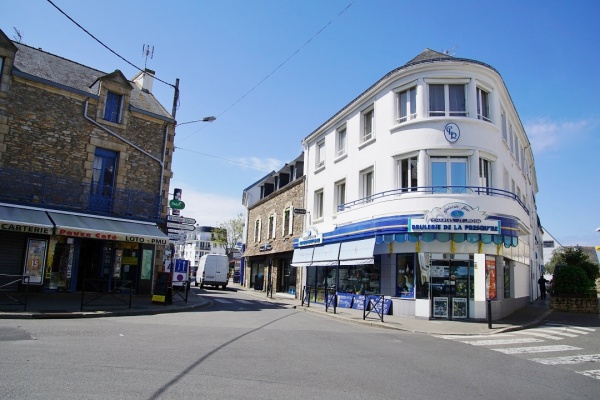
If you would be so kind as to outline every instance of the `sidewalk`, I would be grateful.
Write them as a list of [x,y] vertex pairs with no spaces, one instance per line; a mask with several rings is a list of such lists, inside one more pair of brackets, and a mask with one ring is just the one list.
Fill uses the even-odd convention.
[[[430,334],[465,335],[493,334],[532,327],[540,323],[542,319],[553,311],[548,308],[549,300],[537,300],[503,320],[493,322],[490,330],[487,321],[470,322],[466,321],[432,320],[405,316],[384,315],[382,323],[377,313],[371,313],[363,321],[363,311],[337,307],[335,315],[332,308],[327,313],[323,304],[312,303],[309,307],[301,305],[301,301],[283,293],[274,293],[273,298],[267,297],[265,292],[256,291],[233,284],[229,290],[237,290],[264,300],[287,304],[290,308],[352,323],[383,328]],[[209,306],[211,302],[194,290],[189,291],[187,304],[180,296],[175,296],[173,303],[168,305],[152,303],[149,295],[139,296],[132,296],[131,309],[127,303],[115,304],[114,298],[104,300],[112,300],[111,305],[102,305],[101,299],[90,305],[83,306],[85,311],[81,311],[81,293],[29,294],[26,311],[21,307],[0,306],[0,319],[43,319],[92,318],[114,316],[150,315],[163,313],[184,312]]]

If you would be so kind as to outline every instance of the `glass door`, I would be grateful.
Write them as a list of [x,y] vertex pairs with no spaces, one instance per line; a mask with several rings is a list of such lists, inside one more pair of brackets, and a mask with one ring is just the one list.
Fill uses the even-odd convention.
[[472,290],[471,285],[473,277],[472,261],[468,260],[455,260],[445,259],[431,259],[431,266],[430,274],[431,284],[431,298],[432,314],[433,318],[456,319],[469,319],[469,300]]

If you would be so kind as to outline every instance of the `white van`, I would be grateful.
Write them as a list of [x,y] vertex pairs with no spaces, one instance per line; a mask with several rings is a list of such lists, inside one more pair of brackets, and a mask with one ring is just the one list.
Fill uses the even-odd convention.
[[227,255],[213,254],[209,254],[201,257],[199,263],[197,271],[196,270],[195,286],[200,285],[201,289],[206,285],[210,285],[216,287],[220,286],[225,290],[228,283],[229,261]]

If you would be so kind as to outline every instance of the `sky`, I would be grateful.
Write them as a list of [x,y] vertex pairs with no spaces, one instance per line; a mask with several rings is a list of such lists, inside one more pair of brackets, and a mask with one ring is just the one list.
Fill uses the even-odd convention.
[[[301,141],[338,111],[390,71],[408,62],[426,48],[484,62],[497,70],[503,77],[532,146],[538,183],[537,208],[543,228],[562,245],[600,246],[599,178],[600,120],[600,50],[600,0],[453,0],[118,0],[0,0],[0,27],[9,38],[108,73],[118,69],[131,79],[144,66],[156,72],[153,93],[171,114],[174,106],[174,84],[179,80],[180,97],[175,109],[177,126],[171,188],[181,188],[185,209],[180,213],[202,225],[217,226],[245,212],[242,202],[243,189],[302,154]],[[216,116],[216,121],[188,123],[210,116]],[[143,51],[149,45],[153,53]]]

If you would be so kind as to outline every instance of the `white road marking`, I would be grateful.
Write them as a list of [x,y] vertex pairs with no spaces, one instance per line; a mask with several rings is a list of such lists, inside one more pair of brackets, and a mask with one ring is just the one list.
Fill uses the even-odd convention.
[[549,358],[536,358],[531,360],[547,365],[554,365],[577,364],[587,362],[600,362],[600,354],[594,354],[590,355],[582,355],[561,357]]
[[217,298],[213,298],[212,300],[219,303],[232,303],[232,301],[227,299]]
[[590,332],[594,332],[597,330],[593,328],[577,326],[560,324],[552,323],[547,323],[546,326],[553,327],[566,327],[575,329],[582,330]]
[[554,340],[561,340],[565,339],[563,337],[555,336],[544,333],[538,332],[534,329],[530,329],[530,330],[519,331],[515,332],[516,334],[525,335],[531,335],[547,339]]
[[534,343],[545,342],[539,339],[533,338],[516,338],[514,339],[488,340],[463,341],[462,343],[470,344],[476,346],[484,346],[505,345],[515,344],[528,343]]
[[515,335],[506,333],[504,334],[480,335],[434,335],[434,337],[451,340],[456,339],[484,339],[488,338],[507,337],[512,337]]
[[528,347],[506,348],[502,348],[492,349],[492,350],[501,352],[505,354],[515,354],[538,353],[547,352],[566,351],[581,350],[581,348],[571,346],[563,345],[555,345],[553,346],[542,346]]
[[579,374],[597,379],[599,379],[600,381],[600,370],[589,370],[587,371],[575,371]]
[[569,337],[577,337],[578,335],[573,334],[557,330],[556,328],[536,328],[535,330],[539,332],[551,334],[555,335],[559,335]]

